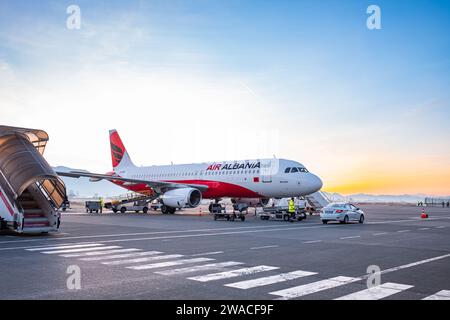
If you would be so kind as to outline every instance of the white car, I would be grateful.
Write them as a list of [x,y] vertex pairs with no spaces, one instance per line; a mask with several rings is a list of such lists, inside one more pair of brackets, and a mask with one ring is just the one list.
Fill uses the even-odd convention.
[[342,202],[344,203],[332,203],[323,208],[320,214],[320,217],[323,223],[326,224],[330,221],[338,221],[341,223],[347,223],[351,221],[356,221],[360,223],[364,223],[365,216],[363,211],[359,208],[350,203]]

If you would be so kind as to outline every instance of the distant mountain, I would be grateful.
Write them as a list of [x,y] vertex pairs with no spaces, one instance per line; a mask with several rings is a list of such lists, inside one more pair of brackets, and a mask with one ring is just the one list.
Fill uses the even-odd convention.
[[391,203],[416,203],[420,201],[424,201],[425,197],[433,197],[423,194],[414,194],[392,195],[377,195],[358,193],[360,194],[352,194],[345,196],[338,193],[329,193],[325,192],[326,196],[332,201],[344,201],[365,202],[382,203],[380,202],[386,203],[390,202]]
[[[123,188],[119,187],[108,181],[103,180],[96,182],[90,182],[88,178],[78,178],[60,177],[64,181],[69,198],[88,198],[101,196],[105,198],[112,197],[125,194],[127,191]],[[70,168],[62,166],[58,166],[52,168],[56,171],[67,172],[76,170],[77,171],[89,172],[84,170]]]

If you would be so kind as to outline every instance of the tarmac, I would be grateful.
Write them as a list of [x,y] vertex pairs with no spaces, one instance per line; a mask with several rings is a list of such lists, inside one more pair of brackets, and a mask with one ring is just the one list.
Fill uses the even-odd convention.
[[212,216],[196,208],[173,215],[125,213],[86,214],[79,209],[73,209],[63,214],[61,231],[55,234],[41,235],[19,235],[8,232],[0,232],[0,264],[5,272],[0,272],[0,299],[200,299],[229,300],[352,299],[376,300],[383,299],[419,300],[426,299],[450,299],[450,210],[446,208],[425,208],[429,216],[428,220],[419,218],[422,208],[413,206],[383,205],[360,205],[366,216],[366,223],[334,224],[323,225],[316,214],[301,222],[263,221],[250,212],[245,221],[214,221]]

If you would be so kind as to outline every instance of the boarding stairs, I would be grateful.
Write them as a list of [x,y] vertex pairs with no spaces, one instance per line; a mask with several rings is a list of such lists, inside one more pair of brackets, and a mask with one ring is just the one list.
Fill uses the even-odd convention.
[[321,209],[330,203],[329,199],[326,196],[323,192],[319,191],[312,194],[305,196],[305,198],[308,202],[311,207],[314,208],[315,211],[317,211]]
[[3,126],[0,127],[0,228],[8,228],[20,233],[45,233],[58,230],[60,225],[60,213],[59,209],[67,197],[64,184],[43,157],[44,151],[48,136],[44,131],[40,130]]

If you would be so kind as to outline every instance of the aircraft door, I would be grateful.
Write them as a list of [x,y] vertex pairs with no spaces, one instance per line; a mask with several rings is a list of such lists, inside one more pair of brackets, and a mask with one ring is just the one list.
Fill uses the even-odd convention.
[[277,164],[278,163],[273,160],[264,160],[266,161],[261,161],[261,167],[260,169],[261,179],[263,183],[272,183],[274,173],[276,173],[278,168]]

